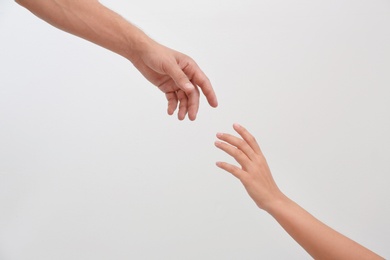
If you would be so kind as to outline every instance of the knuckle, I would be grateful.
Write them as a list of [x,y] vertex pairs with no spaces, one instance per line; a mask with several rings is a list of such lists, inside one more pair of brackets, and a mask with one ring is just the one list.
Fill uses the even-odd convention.
[[233,152],[234,156],[235,157],[240,157],[244,155],[244,154],[241,150],[236,148],[236,150],[235,148]]
[[178,92],[177,90],[177,95],[179,100],[181,101],[185,99],[187,99],[186,93],[184,91],[180,90]]
[[240,181],[246,186],[247,184],[251,183],[251,176],[249,174],[245,174],[240,177]]
[[255,160],[256,164],[260,166],[264,165],[265,163],[266,165],[266,162],[264,158],[265,157],[257,156],[256,155]]
[[249,134],[248,133],[248,138],[247,136],[248,142],[252,143],[256,143],[257,142],[255,137]]
[[246,143],[244,140],[240,139],[237,144],[239,147],[243,147]]
[[[206,86],[208,84],[209,80],[207,76],[203,74],[199,75],[197,77],[198,84],[202,86]],[[204,90],[207,91],[209,90]]]

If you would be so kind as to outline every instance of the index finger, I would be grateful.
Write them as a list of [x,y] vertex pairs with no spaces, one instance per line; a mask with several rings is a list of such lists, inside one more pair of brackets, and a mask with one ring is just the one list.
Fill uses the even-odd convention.
[[187,67],[183,69],[185,74],[190,78],[192,82],[202,90],[202,92],[205,96],[209,104],[213,107],[217,107],[218,103],[216,95],[212,87],[211,83],[209,79],[196,63],[196,62],[192,61]]
[[256,153],[262,155],[262,152],[254,136],[251,135],[248,130],[247,130],[242,126],[236,123],[232,125],[234,129],[247,143]]

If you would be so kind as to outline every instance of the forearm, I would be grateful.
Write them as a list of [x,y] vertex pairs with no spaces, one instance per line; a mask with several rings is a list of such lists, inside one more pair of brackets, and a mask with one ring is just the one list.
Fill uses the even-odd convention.
[[267,209],[267,210],[292,237],[315,259],[383,259],[378,255],[355,242],[334,230],[318,220],[294,202],[286,197],[285,197]]
[[105,7],[95,0],[53,0],[49,1],[45,0],[16,0],[16,2],[23,6],[42,19],[60,29],[95,43],[116,53],[130,60],[134,59],[135,53],[145,46],[151,40],[140,30],[128,22],[118,14]]

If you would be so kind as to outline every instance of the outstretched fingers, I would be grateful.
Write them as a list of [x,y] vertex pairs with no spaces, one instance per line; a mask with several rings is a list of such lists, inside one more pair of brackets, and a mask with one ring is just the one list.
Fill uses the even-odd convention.
[[215,141],[215,146],[225,152],[231,156],[244,168],[249,164],[251,160],[248,157],[243,151],[227,143],[219,141]]
[[255,139],[246,129],[238,124],[234,124],[233,126],[236,131],[241,137],[237,137],[229,134],[223,133],[218,133],[217,137],[219,140],[215,142],[215,146],[225,152],[231,156],[241,165],[241,169],[233,165],[223,162],[217,162],[217,166],[231,173],[242,180],[249,169],[253,170],[253,166],[263,157],[260,148]]
[[250,160],[254,160],[256,155],[256,154],[250,145],[244,140],[235,136],[229,134],[223,133],[217,133],[217,138],[235,147],[243,152]]

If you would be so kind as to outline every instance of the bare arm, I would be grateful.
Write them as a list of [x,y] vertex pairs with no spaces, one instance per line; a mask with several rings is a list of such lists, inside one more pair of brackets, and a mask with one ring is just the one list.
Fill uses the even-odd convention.
[[314,217],[297,204],[291,200],[281,192],[274,181],[266,160],[261,151],[254,137],[242,126],[235,124],[234,129],[242,138],[235,137],[229,134],[221,133],[217,134],[217,138],[221,140],[215,143],[216,146],[230,155],[241,165],[241,168],[224,162],[217,162],[217,166],[231,173],[242,182],[248,193],[260,208],[266,211],[275,218],[282,227],[315,259],[383,259],[378,255],[329,227]]
[[96,0],[23,0],[15,0],[20,4],[45,21],[60,29],[83,38],[110,50],[130,60],[139,71],[152,83],[165,93],[168,103],[168,114],[173,114],[179,104],[178,116],[180,120],[184,119],[187,113],[191,120],[195,120],[199,106],[199,87],[212,107],[217,107],[217,99],[209,80],[194,61],[189,57],[155,42],[139,29],[114,12],[102,5]]

